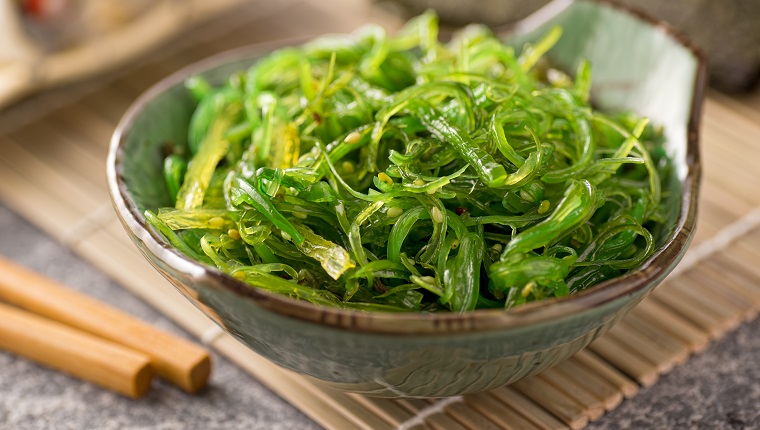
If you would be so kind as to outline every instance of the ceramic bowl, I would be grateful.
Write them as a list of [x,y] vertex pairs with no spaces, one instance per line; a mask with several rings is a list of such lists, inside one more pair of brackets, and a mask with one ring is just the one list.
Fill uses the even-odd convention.
[[534,39],[556,23],[564,27],[564,38],[547,54],[554,63],[570,71],[582,57],[593,62],[593,100],[600,109],[630,109],[645,115],[665,128],[668,152],[677,167],[670,183],[664,185],[673,216],[667,228],[660,232],[656,252],[640,268],[569,297],[542,301],[509,310],[479,310],[460,315],[444,313],[368,313],[327,308],[254,289],[212,267],[195,262],[173,248],[163,238],[145,226],[144,210],[170,205],[162,177],[162,147],[167,141],[184,142],[194,103],[181,83],[191,75],[202,74],[212,82],[221,83],[231,72],[249,67],[267,49],[245,49],[226,53],[198,63],[167,78],[142,95],[126,113],[113,136],[108,162],[108,179],[113,203],[129,236],[150,262],[189,299],[222,327],[255,352],[288,369],[312,377],[344,390],[383,397],[443,397],[491,389],[537,373],[567,358],[605,332],[639,302],[676,266],[686,249],[695,227],[699,176],[698,126],[706,70],[701,54],[667,26],[608,3],[557,1],[521,22],[511,44]]

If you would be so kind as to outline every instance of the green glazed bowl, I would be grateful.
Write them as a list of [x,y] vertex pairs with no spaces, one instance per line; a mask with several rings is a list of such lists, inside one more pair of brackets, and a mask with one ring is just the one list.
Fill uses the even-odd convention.
[[213,83],[221,83],[232,72],[249,67],[266,49],[244,49],[222,54],[182,70],[154,86],[134,103],[121,121],[113,137],[108,160],[108,179],[113,203],[129,236],[149,261],[191,301],[228,332],[257,353],[286,368],[317,379],[343,390],[384,397],[442,397],[482,391],[505,385],[546,369],[575,353],[610,328],[647,295],[675,267],[685,251],[695,227],[699,177],[698,126],[706,68],[701,53],[666,25],[609,3],[556,1],[517,25],[517,35],[510,38],[516,45],[533,39],[557,23],[564,27],[564,37],[548,54],[553,63],[572,71],[581,57],[591,60],[594,74],[592,95],[597,107],[609,110],[628,109],[649,116],[654,123],[663,125],[667,136],[667,151],[676,165],[673,182],[664,186],[673,215],[669,227],[659,234],[657,252],[640,268],[569,297],[538,302],[509,310],[478,310],[461,315],[442,313],[370,313],[326,308],[255,289],[213,268],[191,260],[146,226],[143,211],[170,205],[162,174],[162,148],[166,142],[185,142],[190,117],[195,105],[182,83],[187,77],[200,73]]

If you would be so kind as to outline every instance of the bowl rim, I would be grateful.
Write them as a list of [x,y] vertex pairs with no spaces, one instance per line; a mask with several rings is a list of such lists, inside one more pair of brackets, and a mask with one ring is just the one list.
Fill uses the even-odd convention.
[[[707,76],[707,62],[704,53],[686,36],[668,24],[640,11],[611,0],[591,0],[596,4],[608,6],[630,15],[663,32],[693,55],[697,62],[687,127],[687,145],[685,157],[688,169],[682,184],[683,191],[679,215],[675,229],[667,241],[637,270],[598,284],[576,294],[533,302],[511,309],[479,309],[460,314],[415,312],[411,313],[372,312],[340,309],[318,305],[251,287],[219,270],[186,257],[151,230],[127,190],[122,168],[123,145],[135,120],[153,99],[191,76],[228,62],[252,57],[280,47],[303,42],[303,39],[281,40],[242,47],[220,53],[185,67],[156,83],[134,101],[120,120],[112,137],[107,160],[107,177],[111,200],[124,227],[162,262],[196,282],[219,286],[246,300],[251,300],[260,307],[283,316],[334,328],[375,334],[412,335],[439,335],[525,327],[533,324],[562,319],[642,291],[652,282],[663,279],[675,267],[692,238],[696,225],[697,204],[701,174],[699,143],[699,126]],[[541,23],[575,2],[559,0],[549,4],[529,17],[531,26]],[[156,266],[152,258],[147,259]]]

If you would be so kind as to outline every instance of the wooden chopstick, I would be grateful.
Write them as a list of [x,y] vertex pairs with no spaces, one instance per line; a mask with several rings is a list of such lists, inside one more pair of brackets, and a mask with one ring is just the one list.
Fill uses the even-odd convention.
[[19,266],[0,257],[0,300],[19,306],[37,314],[114,342],[143,353],[150,357],[150,363],[159,376],[188,392],[193,393],[204,387],[209,377],[211,367],[209,352],[190,342],[159,330],[131,316],[62,286],[48,279]]
[[154,373],[147,355],[26,311],[0,303],[0,347],[8,351],[97,384],[132,398],[141,397],[149,390]]

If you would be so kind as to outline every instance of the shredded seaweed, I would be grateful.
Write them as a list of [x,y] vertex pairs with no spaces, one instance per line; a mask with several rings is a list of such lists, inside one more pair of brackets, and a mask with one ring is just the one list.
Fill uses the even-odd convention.
[[520,55],[483,26],[470,26],[456,33],[448,44],[437,41],[437,16],[428,12],[412,20],[394,37],[375,25],[350,35],[317,39],[302,46],[277,50],[217,88],[196,75],[186,86],[200,102],[189,124],[188,150],[172,154],[165,164],[167,187],[176,207],[147,213],[147,220],[179,250],[258,288],[323,305],[370,311],[469,311],[477,308],[512,307],[534,300],[565,296],[634,269],[652,254],[656,244],[651,229],[662,223],[660,176],[663,156],[652,157],[662,135],[644,119],[632,114],[610,115],[590,106],[591,64],[581,61],[574,78],[552,67],[543,57],[561,37],[561,28],[552,29],[536,44],[523,46]]

